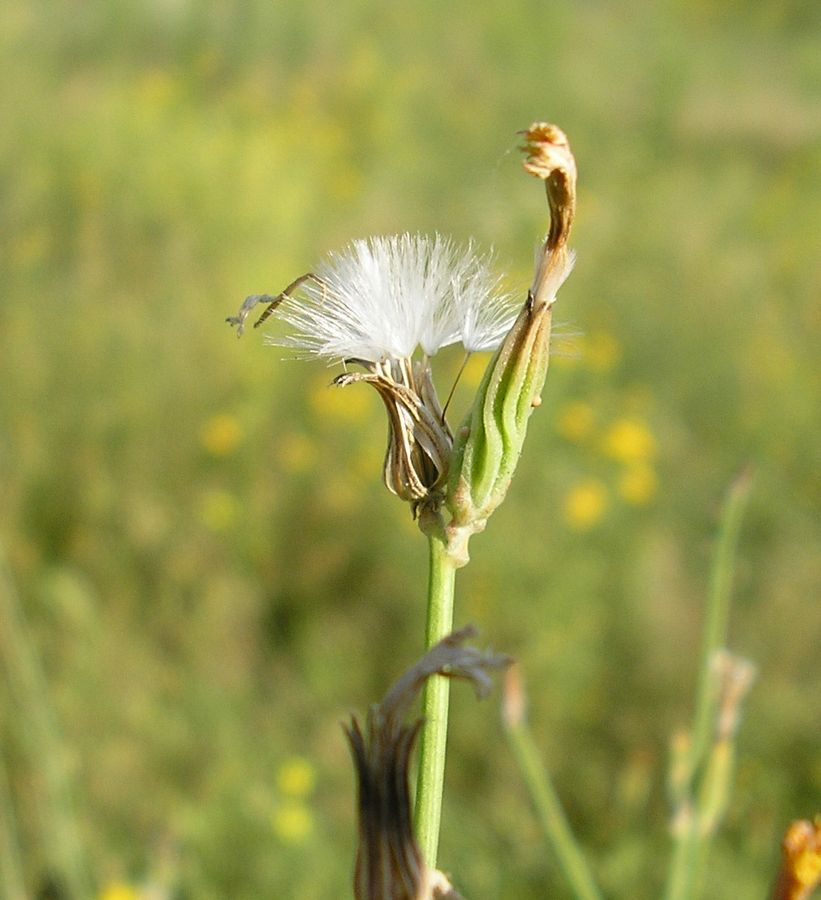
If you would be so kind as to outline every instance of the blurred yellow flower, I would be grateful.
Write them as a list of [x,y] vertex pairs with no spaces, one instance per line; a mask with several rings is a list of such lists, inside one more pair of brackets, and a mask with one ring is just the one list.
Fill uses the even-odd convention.
[[133,887],[123,882],[112,882],[103,888],[99,895],[98,900],[140,900],[140,892]]
[[313,818],[309,809],[300,802],[294,801],[278,805],[272,814],[271,821],[274,832],[279,839],[284,843],[295,845],[303,844],[310,835],[313,829]]
[[201,442],[206,451],[214,456],[221,457],[228,456],[234,453],[242,442],[244,436],[242,428],[235,416],[228,414],[219,414],[212,417],[202,425],[200,432]]
[[594,429],[595,423],[595,412],[589,404],[579,401],[566,404],[559,412],[556,423],[557,432],[568,441],[581,442],[590,437]]
[[621,347],[617,339],[610,332],[596,331],[588,335],[584,341],[584,360],[587,366],[594,371],[603,372],[612,370],[621,358]]
[[613,423],[603,439],[603,450],[606,455],[625,464],[646,463],[655,457],[657,447],[655,438],[646,423],[637,418],[621,418]]
[[658,478],[655,472],[650,466],[641,463],[633,464],[623,472],[618,482],[618,490],[623,499],[629,503],[638,506],[645,505],[653,499],[657,491],[658,485]]
[[292,474],[302,473],[308,471],[315,465],[317,457],[317,447],[305,434],[297,432],[287,432],[280,440],[278,444],[278,456],[284,470]]
[[789,900],[806,900],[821,883],[821,814],[812,821],[795,821],[790,824],[782,841],[782,864],[779,873],[775,896]]
[[179,90],[179,82],[173,73],[166,69],[154,68],[146,71],[135,84],[136,101],[148,108],[163,108],[170,104]]
[[295,798],[306,796],[312,792],[316,781],[316,773],[314,767],[307,759],[295,756],[285,761],[279,768],[276,779],[276,783],[280,792]]
[[233,494],[225,490],[215,489],[206,492],[201,498],[199,511],[201,521],[212,531],[223,531],[232,527],[239,518],[240,510],[240,503]]
[[331,385],[327,377],[315,379],[309,394],[309,402],[314,413],[321,419],[334,423],[359,423],[366,419],[372,407],[372,397],[369,392],[361,389],[357,386],[339,387]]
[[563,507],[564,516],[571,528],[578,530],[584,530],[594,526],[601,520],[605,513],[608,505],[608,498],[607,489],[601,481],[592,478],[580,482],[576,485],[566,494]]

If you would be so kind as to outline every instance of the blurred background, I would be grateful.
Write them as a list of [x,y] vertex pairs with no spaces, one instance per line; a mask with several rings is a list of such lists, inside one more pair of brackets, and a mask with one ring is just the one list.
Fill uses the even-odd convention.
[[[380,485],[385,419],[375,391],[328,389],[334,370],[286,359],[251,331],[240,342],[224,322],[248,293],[274,292],[352,238],[400,231],[441,232],[494,250],[509,289],[524,296],[547,213],[542,185],[522,172],[516,132],[541,118],[568,132],[580,171],[576,271],[561,294],[554,363],[509,498],[472,545],[473,562],[459,574],[456,623],[476,622],[485,642],[520,659],[529,684],[531,724],[573,822],[610,897],[658,897],[667,864],[666,756],[670,735],[690,722],[701,624],[717,517],[727,486],[745,463],[758,472],[741,539],[730,644],[760,670],[741,726],[739,767],[728,819],[711,857],[706,897],[763,897],[777,864],[779,839],[788,820],[817,813],[821,799],[819,472],[821,149],[821,6],[801,0],[614,0],[286,3],[179,0],[4,3],[1,12],[2,298],[0,302],[0,854],[6,897],[58,896],[58,886],[87,884],[90,896],[128,900],[152,885],[177,898],[347,897],[355,843],[353,774],[339,722],[372,703],[421,651],[427,547],[405,508]],[[468,898],[565,898],[564,883],[544,845],[500,727],[499,692],[484,702],[455,686],[440,864]],[[461,409],[486,360],[476,359],[464,377]],[[460,360],[444,358],[441,392]]]

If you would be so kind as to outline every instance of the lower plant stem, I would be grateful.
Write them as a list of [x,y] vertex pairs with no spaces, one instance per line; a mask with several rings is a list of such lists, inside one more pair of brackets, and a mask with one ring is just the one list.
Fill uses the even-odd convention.
[[696,884],[697,874],[700,868],[700,855],[701,843],[698,832],[698,815],[691,809],[687,809],[684,820],[679,826],[680,834],[676,836],[673,853],[671,859],[665,896],[665,900],[683,900],[693,897]]
[[573,834],[558,795],[548,774],[541,762],[531,733],[521,716],[514,720],[506,720],[506,727],[512,748],[547,841],[554,852],[561,868],[577,900],[601,900],[601,895],[584,855]]
[[752,471],[744,470],[731,485],[724,506],[718,532],[711,571],[710,584],[702,644],[691,752],[691,773],[699,766],[707,753],[714,724],[716,702],[714,684],[713,662],[716,652],[726,645],[736,551],[740,536],[742,520],[752,485]]
[[702,644],[694,723],[684,771],[673,786],[674,818],[673,836],[674,842],[664,899],[669,900],[690,900],[697,896],[709,844],[714,835],[715,822],[708,828],[702,823],[703,811],[698,795],[699,779],[702,775],[710,754],[717,713],[714,660],[718,651],[726,645],[735,558],[745,506],[752,486],[752,472],[746,469],[733,483],[726,499],[716,541]]
[[[421,747],[415,807],[415,822],[416,836],[426,864],[433,870],[436,866],[440,827],[445,765],[449,695],[449,679],[438,675],[428,679],[423,693],[423,714],[425,718],[421,739]],[[426,643],[428,649],[452,632],[454,590],[456,563],[448,553],[446,546],[438,536],[429,535],[429,567]]]

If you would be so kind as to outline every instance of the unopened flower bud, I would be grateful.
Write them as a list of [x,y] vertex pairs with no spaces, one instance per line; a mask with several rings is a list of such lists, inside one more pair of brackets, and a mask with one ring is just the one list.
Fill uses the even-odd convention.
[[452,530],[481,531],[487,518],[504,499],[522,449],[530,414],[540,403],[548,364],[553,305],[559,288],[573,269],[574,256],[566,247],[575,210],[576,165],[564,133],[555,126],[537,123],[525,132],[526,170],[545,182],[550,213],[550,230],[537,258],[533,284],[515,322],[487,367],[473,407],[456,435],[446,502],[452,515]]

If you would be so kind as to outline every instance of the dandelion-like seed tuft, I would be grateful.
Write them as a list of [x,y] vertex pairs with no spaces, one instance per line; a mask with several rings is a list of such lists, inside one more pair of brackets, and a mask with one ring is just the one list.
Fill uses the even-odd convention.
[[284,297],[278,316],[294,330],[284,338],[270,342],[336,362],[355,361],[372,365],[409,359],[418,351],[431,358],[442,348],[461,341],[468,352],[496,348],[514,320],[516,312],[508,296],[499,290],[499,280],[490,269],[491,257],[478,254],[471,243],[461,248],[439,234],[432,236],[406,234],[357,240],[340,252],[331,253],[317,269],[313,278],[306,282],[299,295]]
[[389,423],[389,437],[383,472],[386,485],[396,495],[411,503],[414,514],[422,505],[438,510],[449,469],[453,440],[433,380],[431,360],[441,348],[461,343],[466,353],[495,349],[509,330],[517,312],[509,296],[501,290],[499,277],[492,272],[492,256],[479,254],[472,244],[459,247],[445,237],[406,234],[357,240],[341,251],[329,254],[314,273],[301,277],[278,296],[254,295],[246,299],[238,315],[228,319],[241,333],[247,316],[257,304],[268,304],[260,320],[264,321],[273,309],[291,329],[283,338],[271,337],[268,342],[343,365],[346,370],[333,381],[338,387],[366,381],[376,389],[385,404]]

